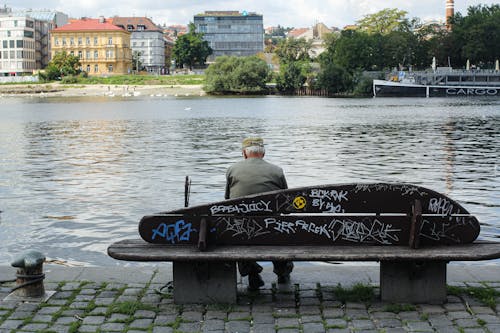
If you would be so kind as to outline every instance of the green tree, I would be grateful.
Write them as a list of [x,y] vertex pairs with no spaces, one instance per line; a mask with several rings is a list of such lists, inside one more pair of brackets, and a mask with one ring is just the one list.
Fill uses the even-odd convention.
[[292,94],[297,90],[303,87],[306,81],[307,77],[310,67],[308,63],[303,61],[291,61],[280,65],[280,72],[276,80],[276,88],[281,92],[288,94]]
[[132,56],[132,69],[138,72],[139,71],[142,69],[143,65],[142,66],[141,55],[142,55],[140,51],[133,51]]
[[256,94],[267,92],[266,83],[270,73],[267,63],[256,56],[243,57],[227,56],[223,56],[217,58],[214,64],[210,65],[205,72],[206,78],[206,83],[204,88],[206,92],[214,94],[221,93]]
[[357,25],[360,31],[366,32],[370,34],[375,33],[383,34],[387,34],[393,31],[407,30],[409,27],[409,23],[406,18],[407,12],[402,10],[386,8],[376,13],[367,15],[361,19],[357,21]]
[[278,57],[281,64],[297,61],[301,61],[310,60],[309,51],[311,50],[312,42],[308,41],[304,38],[298,38],[300,39],[292,38],[288,38],[280,41],[275,49],[275,53]]
[[459,13],[454,16],[452,20],[452,41],[453,45],[451,50],[449,50],[449,54],[452,58],[452,64],[455,66],[463,66],[468,58],[474,64],[490,64],[491,67],[500,54],[500,5],[496,4],[489,6],[473,6],[468,8],[467,16],[463,16]]
[[78,57],[68,54],[64,51],[65,52],[58,53],[54,56],[45,69],[45,74],[41,74],[41,80],[60,80],[63,76],[75,75],[79,74],[81,65]]
[[177,66],[184,67],[185,65],[189,66],[189,69],[192,69],[194,65],[204,65],[208,56],[212,54],[212,50],[207,41],[203,40],[203,34],[195,32],[195,25],[191,22],[189,25],[189,32],[179,37],[174,46],[172,52],[173,58],[175,59]]
[[353,78],[351,74],[343,67],[338,65],[331,61],[322,64],[321,71],[317,77],[315,87],[319,89],[326,89],[329,93],[333,93],[346,92],[352,90],[353,84]]

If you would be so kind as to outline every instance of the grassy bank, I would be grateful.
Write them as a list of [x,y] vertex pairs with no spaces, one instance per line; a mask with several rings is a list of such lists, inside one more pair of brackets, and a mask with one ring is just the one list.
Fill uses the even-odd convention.
[[205,82],[205,75],[160,75],[156,76],[152,75],[115,75],[117,76],[101,77],[94,76],[84,77],[73,77],[63,78],[62,83],[67,84],[92,84],[115,85],[203,85]]

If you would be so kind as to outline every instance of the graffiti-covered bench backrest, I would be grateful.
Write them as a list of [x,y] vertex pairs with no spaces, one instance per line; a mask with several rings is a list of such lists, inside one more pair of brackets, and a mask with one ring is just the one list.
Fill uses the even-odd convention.
[[357,243],[386,245],[395,244],[408,244],[412,245],[469,243],[476,239],[479,233],[479,222],[455,201],[437,192],[418,186],[407,184],[397,184],[377,183],[375,184],[353,184],[325,185],[290,189],[270,192],[180,209],[143,217],[140,223],[139,231],[142,238],[151,243],[190,244],[200,243],[200,237],[209,245],[220,244],[295,245],[336,244],[340,245]]

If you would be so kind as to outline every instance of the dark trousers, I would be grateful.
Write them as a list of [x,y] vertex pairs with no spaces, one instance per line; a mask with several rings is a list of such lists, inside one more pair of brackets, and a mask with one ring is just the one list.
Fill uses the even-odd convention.
[[[256,274],[260,273],[263,269],[261,265],[254,261],[244,261],[242,262],[238,262],[238,269],[241,275],[242,276],[246,276],[250,274]],[[284,276],[290,274],[292,271],[294,266],[292,261],[273,261],[273,267],[274,265],[273,272],[278,276]]]

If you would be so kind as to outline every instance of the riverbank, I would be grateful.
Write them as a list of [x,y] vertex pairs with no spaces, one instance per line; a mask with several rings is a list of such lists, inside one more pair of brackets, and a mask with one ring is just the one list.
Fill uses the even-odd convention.
[[22,96],[39,97],[82,97],[87,96],[91,97],[102,96],[116,97],[149,96],[202,96],[206,95],[201,85],[106,85],[100,84],[92,85],[50,83],[46,84],[24,84],[0,85],[0,97]]
[[[454,292],[448,296],[448,302],[442,305],[418,304],[386,304],[377,298],[378,266],[327,265],[321,268],[305,264],[297,265],[292,276],[292,283],[285,285],[277,285],[270,266],[265,267],[263,277],[267,284],[258,293],[246,291],[246,280],[238,284],[238,304],[174,305],[171,295],[157,292],[172,278],[171,264],[165,264],[140,267],[63,267],[55,265],[45,265],[46,277],[45,290],[54,294],[45,302],[25,302],[5,299],[12,284],[0,284],[0,332],[20,331],[25,332],[123,332],[127,331],[172,332],[323,332],[459,332],[500,332],[499,304],[487,305],[471,295],[471,288],[499,288],[500,267],[488,265],[448,265],[448,284],[454,285]],[[7,266],[0,266],[0,281],[14,277],[15,269]],[[371,287],[374,293],[372,297],[364,293],[354,293],[353,283],[362,283],[365,292]]]

